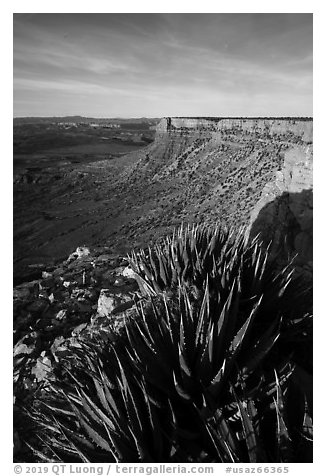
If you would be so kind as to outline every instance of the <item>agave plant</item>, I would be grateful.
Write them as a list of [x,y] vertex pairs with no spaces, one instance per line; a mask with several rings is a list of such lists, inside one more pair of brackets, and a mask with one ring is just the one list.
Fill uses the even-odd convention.
[[288,423],[288,416],[289,406],[294,404],[287,401],[275,370],[275,375],[273,404],[269,410],[262,412],[259,408],[259,402],[252,398],[240,399],[232,387],[232,391],[234,399],[233,406],[235,410],[233,417],[226,417],[224,412],[218,409],[213,417],[206,424],[216,450],[222,462],[249,462],[253,463],[266,462],[287,462],[312,461],[312,441],[310,437],[312,430],[312,421],[305,412],[304,419],[308,424],[301,424],[300,429],[305,431],[306,435],[301,432],[301,440],[298,447],[298,440],[293,438],[294,430]]
[[[129,329],[129,337],[131,344],[131,358],[143,374],[171,398],[177,394],[185,402],[195,403],[206,418],[223,405],[232,406],[231,384],[245,398],[256,397],[263,412],[270,403],[268,399],[276,393],[273,377],[275,368],[282,373],[282,381],[286,382],[293,372],[293,381],[300,384],[301,402],[308,398],[311,410],[311,378],[302,365],[311,370],[311,341],[312,321],[310,312],[311,306],[311,290],[298,279],[294,279],[290,264],[276,273],[272,262],[268,260],[269,250],[262,247],[258,236],[253,240],[247,239],[242,230],[229,232],[220,228],[202,227],[180,228],[162,245],[131,256],[130,261],[145,292],[151,296],[158,293],[163,295],[164,307],[158,311],[154,304],[151,312],[140,310],[142,320]],[[170,289],[179,291],[179,308],[172,310],[164,296]],[[300,425],[292,422],[298,434]],[[305,363],[302,355],[308,358]],[[202,300],[198,307],[199,296]],[[302,386],[302,375],[305,382]]]
[[[179,286],[188,290],[188,295],[192,304],[200,301],[206,292],[206,301],[209,305],[210,313],[220,317],[224,304],[232,305],[238,323],[244,324],[255,304],[260,298],[259,309],[259,319],[255,319],[253,331],[256,337],[263,335],[268,327],[281,325],[281,340],[285,351],[289,351],[289,345],[298,357],[303,351],[300,339],[307,343],[307,328],[311,334],[311,289],[297,278],[293,278],[291,263],[276,273],[274,263],[269,260],[269,249],[264,248],[257,237],[251,241],[246,235],[243,229],[227,231],[219,227],[203,226],[194,226],[176,230],[172,237],[168,237],[162,245],[158,245],[153,249],[143,250],[138,254],[133,253],[129,258],[139,283],[145,294],[151,297],[171,291],[176,295]],[[306,357],[311,359],[305,350]]]
[[[191,401],[202,411],[205,418],[214,413],[217,408],[230,402],[230,383],[244,396],[257,395],[260,399],[267,393],[272,394],[270,383],[273,379],[274,368],[281,372],[283,381],[288,379],[295,368],[297,372],[304,372],[294,361],[291,347],[285,352],[281,336],[281,314],[276,312],[274,320],[260,335],[255,327],[260,328],[261,311],[262,297],[252,304],[252,308],[241,309],[241,302],[239,290],[239,279],[232,286],[226,302],[215,302],[211,307],[209,288],[207,283],[203,300],[199,308],[193,306],[184,290],[179,289],[179,306],[172,306],[164,296],[157,304],[153,301],[151,308],[144,309],[140,307],[139,312],[141,319],[132,322],[126,328],[130,343],[127,349],[130,359],[142,375],[171,400],[180,398],[185,403]],[[302,322],[307,320],[306,316],[295,323],[302,328]],[[293,332],[295,324],[291,323]]]
[[[253,342],[250,336],[254,321],[258,314],[260,301],[256,303],[245,322],[240,328],[225,316],[227,307],[215,324],[208,306],[208,287],[198,312],[192,307],[185,291],[180,289],[179,303],[175,305],[162,297],[146,308],[139,308],[139,320],[126,323],[129,342],[124,349],[110,345],[107,349],[100,351],[84,344],[75,356],[75,370],[67,370],[68,385],[53,385],[49,396],[39,400],[37,410],[32,417],[37,420],[42,441],[51,451],[51,457],[61,461],[113,461],[132,462],[193,461],[242,462],[291,460],[293,443],[290,435],[294,433],[297,443],[306,444],[304,433],[310,432],[310,410],[305,400],[304,412],[297,413],[294,421],[288,418],[292,429],[287,428],[283,395],[288,395],[295,367],[294,363],[284,364],[284,359],[271,362],[278,365],[277,379],[273,368],[263,365],[279,338],[279,328],[269,328],[257,342]],[[305,397],[304,389],[300,388],[302,401]],[[297,402],[300,395],[296,387]]]
[[294,279],[289,266],[274,274],[268,259],[268,250],[264,250],[257,239],[249,241],[240,233],[196,227],[179,230],[161,246],[131,257],[131,261],[146,294],[151,297],[144,304],[140,300],[135,314],[125,322],[126,339],[121,346],[118,341],[100,349],[84,343],[73,357],[77,365],[67,368],[64,382],[53,385],[48,395],[36,401],[31,414],[42,440],[42,450],[38,450],[38,457],[44,458],[44,443],[56,460],[147,462],[177,461],[254,462],[295,461],[299,458],[297,448],[305,455],[304,460],[310,459],[312,405],[310,368],[300,360],[301,350],[311,342],[311,322],[309,292]]
[[[77,352],[74,357],[77,365],[74,371],[66,369],[67,373],[64,384],[51,384],[46,394],[35,402],[30,416],[37,428],[37,434],[41,439],[40,444],[32,449],[41,460],[46,461],[50,458],[56,461],[75,461],[92,462],[96,461],[115,462],[133,462],[137,461],[154,462],[170,460],[173,454],[173,433],[172,416],[170,407],[150,397],[145,379],[140,375],[133,372],[110,345],[99,358],[99,350],[83,343],[81,352]],[[106,359],[105,366],[102,359]]]
[[217,264],[224,254],[230,248],[233,237],[233,232],[228,232],[222,228],[206,226],[197,226],[193,226],[181,227],[175,230],[172,236],[166,237],[162,244],[156,245],[153,249],[150,247],[146,250],[142,250],[138,253],[132,252],[129,258],[130,263],[134,270],[138,275],[144,289],[149,295],[153,295],[173,286],[177,286],[180,281],[193,283],[200,289],[204,282],[207,275],[214,277]]
[[[235,280],[239,279],[241,286],[242,307],[246,301],[251,307],[251,301],[264,294],[263,303],[268,313],[272,314],[270,309],[274,302],[285,312],[290,312],[294,309],[294,315],[301,304],[307,308],[311,307],[310,290],[292,278],[291,263],[275,274],[275,264],[269,260],[269,248],[264,248],[259,240],[259,235],[250,240],[243,228],[227,230],[220,227],[204,226],[182,227],[174,231],[172,237],[167,237],[163,243],[137,253],[133,252],[129,257],[130,264],[134,270],[139,284],[145,295],[151,297],[175,289],[180,285],[187,288],[196,299],[203,296],[207,279],[210,286],[210,301],[214,297],[218,300],[226,300]],[[296,302],[300,301],[298,306],[293,307],[293,298],[295,294]],[[291,284],[291,291],[285,294],[285,290]]]

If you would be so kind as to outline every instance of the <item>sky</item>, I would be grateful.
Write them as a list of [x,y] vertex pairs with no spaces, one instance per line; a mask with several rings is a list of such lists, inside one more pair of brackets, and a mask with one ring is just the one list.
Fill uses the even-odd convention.
[[77,115],[96,117],[226,116],[312,116],[313,15],[300,13],[258,13],[254,14],[188,13],[155,14],[75,13],[20,14],[16,12],[13,16],[14,116],[54,116]]

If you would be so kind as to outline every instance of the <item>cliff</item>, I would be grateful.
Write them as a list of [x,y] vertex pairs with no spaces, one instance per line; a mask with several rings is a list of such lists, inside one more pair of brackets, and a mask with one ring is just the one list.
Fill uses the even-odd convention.
[[259,233],[266,243],[272,239],[272,255],[276,256],[285,261],[289,257],[296,256],[295,263],[298,267],[303,268],[307,274],[312,273],[313,246],[313,152],[312,145],[296,146],[285,152],[283,165],[281,170],[276,172],[274,180],[266,184],[262,191],[260,199],[254,207],[251,214],[249,228],[252,235]]
[[298,254],[297,264],[311,264],[312,256],[312,154],[313,123],[312,119],[206,118],[163,118],[158,125],[154,143],[139,153],[139,159],[125,174],[136,189],[139,182],[146,183],[146,193],[142,190],[140,194],[149,196],[164,190],[169,200],[163,202],[165,213],[156,208],[157,228],[161,229],[167,227],[166,217],[174,224],[182,222],[217,222],[229,226],[247,226],[251,234],[260,233],[266,243],[273,237],[275,251],[284,258]]
[[[238,227],[248,225],[252,233],[259,232],[267,239],[274,237],[274,243],[279,243],[275,250],[284,255],[300,252],[302,262],[311,262],[311,234],[304,222],[304,210],[311,210],[312,166],[312,137],[313,123],[311,119],[250,118],[163,118],[158,125],[154,142],[140,150],[114,159],[82,164],[73,164],[64,174],[58,170],[52,174],[56,183],[49,183],[46,173],[34,171],[27,183],[19,183],[16,187],[16,218],[26,224],[21,230],[14,249],[18,260],[15,269],[33,265],[32,271],[39,273],[45,264],[66,256],[81,243],[90,246],[108,244],[122,253],[155,242],[182,223],[207,223]],[[292,243],[280,246],[286,235]]]
[[280,136],[300,140],[306,143],[312,142],[313,124],[311,119],[303,119],[299,118],[289,119],[276,118],[270,119],[252,118],[214,118],[210,119],[200,118],[165,118],[160,121],[156,128],[159,135],[166,133],[192,133],[196,132],[203,135],[207,133],[229,132],[241,134],[250,134],[254,133],[259,136],[263,135],[273,137],[276,139]]

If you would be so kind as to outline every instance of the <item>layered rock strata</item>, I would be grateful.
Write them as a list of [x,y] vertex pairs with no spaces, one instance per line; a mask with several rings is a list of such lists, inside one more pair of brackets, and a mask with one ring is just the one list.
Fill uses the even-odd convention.
[[283,136],[296,137],[306,143],[312,141],[313,128],[311,119],[302,119],[298,118],[290,119],[273,118],[275,119],[249,118],[228,118],[224,119],[214,118],[210,119],[200,118],[163,118],[156,127],[157,133],[160,135],[166,133],[198,132],[202,133],[207,132],[224,132],[228,131],[237,132],[241,134],[251,133],[274,136],[279,135]]
[[[199,118],[163,118],[157,127],[155,141],[147,147],[116,159],[75,166],[72,170],[54,184],[19,184],[19,198],[16,208],[15,235],[15,269],[25,276],[30,276],[32,270],[23,270],[23,266],[47,264],[69,254],[82,242],[90,246],[107,244],[126,253],[132,248],[143,247],[173,231],[174,227],[184,223],[216,223],[228,226],[246,226],[259,216],[259,222],[263,224],[262,215],[267,205],[288,192],[291,203],[299,200],[293,194],[302,193],[298,182],[300,174],[311,181],[303,186],[306,191],[311,185],[312,155],[312,126],[312,119]],[[292,221],[288,228],[297,230],[298,238],[292,237],[297,244],[290,247],[293,251],[307,249],[307,234],[301,235],[302,227],[291,215],[285,214],[282,222]],[[280,231],[274,218],[265,234],[270,236]],[[307,153],[309,158],[306,166],[303,157]],[[271,186],[274,192],[267,192]]]
[[282,169],[275,174],[275,179],[267,183],[263,189],[259,200],[251,213],[249,229],[252,235],[260,233],[265,242],[272,241],[272,255],[280,257],[285,260],[294,256],[296,265],[304,268],[306,272],[312,272],[313,246],[313,164],[312,145],[305,146],[301,145],[292,148],[285,152]]
[[[257,142],[261,144],[270,142],[270,145],[278,144],[282,157],[275,154],[269,157],[271,165],[277,161],[277,168],[271,178],[263,187],[259,198],[250,214],[249,227],[251,234],[260,233],[265,242],[273,241],[272,255],[281,255],[283,259],[296,255],[296,263],[310,269],[312,265],[312,225],[313,151],[312,143],[313,133],[313,120],[287,119],[213,119],[209,120],[197,118],[164,118],[157,127],[159,140],[164,141],[168,136],[170,141],[175,141],[181,145],[187,137],[195,142],[199,138],[216,143],[216,148],[228,138],[236,144],[238,136],[240,143],[248,137],[254,137]],[[257,156],[257,163],[247,164],[258,171],[261,157]]]

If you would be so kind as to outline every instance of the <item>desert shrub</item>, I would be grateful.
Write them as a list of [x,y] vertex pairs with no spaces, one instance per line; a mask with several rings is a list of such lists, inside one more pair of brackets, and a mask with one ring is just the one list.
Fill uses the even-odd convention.
[[130,255],[130,263],[137,275],[138,282],[144,294],[150,296],[164,293],[169,290],[176,290],[181,286],[187,288],[190,299],[204,296],[206,281],[209,289],[209,300],[212,307],[225,304],[231,289],[237,289],[236,295],[239,301],[239,319],[246,314],[246,309],[261,296],[261,316],[257,329],[259,334],[277,317],[282,316],[281,323],[283,331],[289,326],[292,319],[298,315],[303,316],[311,312],[312,304],[312,290],[298,278],[294,279],[291,263],[276,273],[274,261],[269,260],[269,248],[264,248],[257,237],[249,240],[244,228],[227,230],[222,227],[195,225],[180,228],[158,245]]
[[70,365],[62,361],[63,378],[52,384],[44,394],[36,399],[29,411],[39,443],[33,443],[34,452],[40,460],[107,462],[274,462],[311,461],[312,410],[311,387],[311,322],[309,290],[294,279],[289,266],[276,274],[268,260],[268,250],[264,250],[257,239],[250,241],[240,232],[198,226],[191,228],[181,228],[162,244],[130,258],[147,299],[137,305],[136,313],[125,322],[126,335],[123,344],[111,343],[101,347],[83,344],[69,359]]

